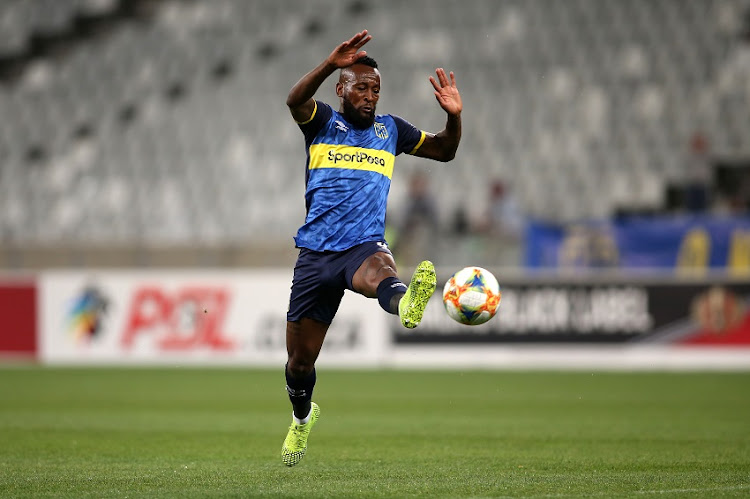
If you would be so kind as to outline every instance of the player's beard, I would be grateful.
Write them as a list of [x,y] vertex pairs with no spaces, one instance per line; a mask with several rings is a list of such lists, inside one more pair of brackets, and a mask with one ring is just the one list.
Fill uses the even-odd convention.
[[351,123],[355,128],[364,129],[371,127],[373,125],[375,117],[375,107],[373,104],[373,114],[370,116],[364,116],[352,105],[350,101],[343,99],[343,115],[349,123]]

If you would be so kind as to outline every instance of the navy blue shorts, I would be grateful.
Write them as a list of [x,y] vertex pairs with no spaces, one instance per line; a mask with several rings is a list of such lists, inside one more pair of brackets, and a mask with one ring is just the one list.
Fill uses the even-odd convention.
[[392,254],[385,243],[372,241],[361,244],[340,252],[329,251],[319,252],[304,248],[300,249],[294,272],[287,320],[294,322],[304,318],[310,318],[328,324],[332,322],[346,289],[353,290],[352,281],[354,274],[368,257],[377,252]]

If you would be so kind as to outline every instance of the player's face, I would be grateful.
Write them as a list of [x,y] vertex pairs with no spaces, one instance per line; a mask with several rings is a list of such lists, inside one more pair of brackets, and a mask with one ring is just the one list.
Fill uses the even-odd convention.
[[341,99],[342,107],[342,113],[347,120],[355,126],[361,128],[367,128],[374,123],[376,108],[380,91],[380,75],[378,69],[360,64],[356,64],[343,71],[337,89],[337,93]]

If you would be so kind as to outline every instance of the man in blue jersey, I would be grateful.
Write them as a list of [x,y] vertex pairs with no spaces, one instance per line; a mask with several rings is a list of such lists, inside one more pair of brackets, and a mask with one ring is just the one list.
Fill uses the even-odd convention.
[[[336,47],[322,63],[299,80],[290,91],[286,103],[304,135],[307,152],[305,176],[307,216],[294,240],[300,250],[294,273],[287,322],[286,339],[288,354],[286,373],[287,390],[293,407],[293,421],[282,448],[282,461],[289,466],[295,466],[305,455],[309,433],[319,416],[320,409],[311,399],[316,377],[314,364],[346,288],[377,300],[386,312],[399,316],[406,328],[416,327],[436,286],[434,265],[427,260],[418,265],[408,287],[398,277],[394,260],[384,238],[386,205],[395,158],[401,152],[444,162],[454,159],[460,141],[462,101],[452,71],[448,76],[441,67],[436,70],[437,79],[430,76],[436,99],[447,115],[446,127],[437,134],[423,132],[398,116],[375,114],[380,92],[380,76],[376,62],[359,49],[373,38],[364,30]],[[322,82],[340,69],[336,92],[341,104],[338,111],[313,97]]]

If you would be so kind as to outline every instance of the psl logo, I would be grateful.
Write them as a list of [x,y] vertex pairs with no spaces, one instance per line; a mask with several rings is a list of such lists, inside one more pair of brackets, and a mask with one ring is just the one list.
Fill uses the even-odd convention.
[[387,129],[384,124],[375,121],[374,126],[375,132],[378,137],[382,139],[387,139],[388,137],[388,133]]
[[235,348],[235,341],[223,330],[223,324],[228,312],[230,301],[230,291],[223,288],[207,286],[187,286],[172,294],[153,286],[144,286],[135,291],[121,341],[122,346],[127,349],[132,348],[137,338],[143,335],[155,338],[159,349],[167,351],[191,350],[198,348],[207,348],[211,350],[227,351]]

